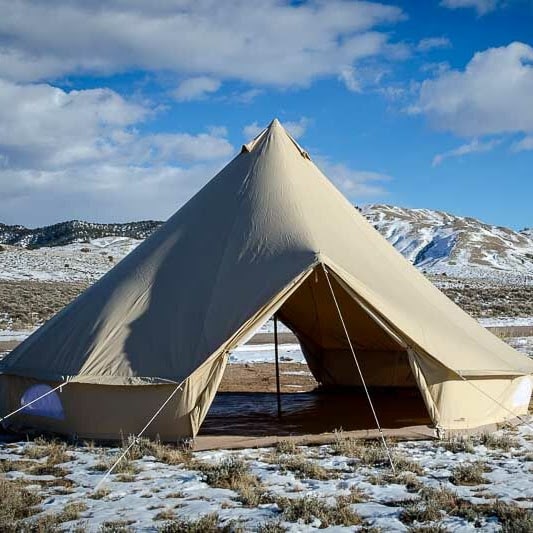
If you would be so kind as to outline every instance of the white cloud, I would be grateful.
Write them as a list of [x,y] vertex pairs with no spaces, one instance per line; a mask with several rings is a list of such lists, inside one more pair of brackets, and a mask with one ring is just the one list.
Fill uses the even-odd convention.
[[440,5],[447,8],[451,9],[468,8],[472,8],[476,10],[479,16],[481,16],[495,10],[498,7],[504,3],[500,0],[441,0]]
[[463,136],[478,136],[504,133],[533,131],[533,107],[530,102],[533,91],[533,47],[523,43],[515,42],[505,47],[493,48],[475,54],[463,70],[450,70],[439,73],[435,78],[426,80],[422,83],[417,103],[409,108],[408,112],[427,115],[436,128],[450,131]]
[[352,169],[346,165],[341,163],[332,163],[328,158],[315,158],[315,160],[326,176],[332,180],[340,190],[349,197],[353,198],[370,197],[382,197],[389,194],[384,184],[391,181],[392,177],[386,174],[370,171]]
[[357,78],[355,69],[352,67],[346,67],[341,70],[339,76],[339,80],[343,82],[347,89],[352,92],[358,93],[362,92],[363,87],[361,81]]
[[517,142],[512,146],[512,150],[516,152],[533,150],[533,135],[529,135]]
[[190,0],[149,2],[116,0],[89,2],[81,0],[57,0],[46,2],[0,0],[0,71],[5,78],[21,81],[49,79],[71,73],[88,72],[109,73],[137,68],[152,71],[172,72],[198,79],[204,76],[214,80],[236,79],[253,83],[278,86],[305,85],[317,77],[336,76],[345,65],[351,65],[363,58],[400,53],[389,42],[389,34],[382,30],[383,25],[396,23],[405,17],[400,8],[375,2],[346,2],[342,0],[314,1],[299,3],[277,0],[254,2],[243,0]]
[[451,47],[451,42],[448,38],[444,37],[433,37],[431,38],[427,38],[420,40],[417,46],[417,50],[423,52],[438,48],[447,48]]
[[158,133],[140,133],[136,128],[154,113],[145,105],[128,101],[109,89],[96,89],[67,92],[46,84],[22,85],[0,80],[0,192],[3,222],[43,224],[63,217],[113,220],[143,216],[166,217],[203,184],[235,151],[227,139],[227,130],[221,126],[208,128],[207,132],[194,135],[184,132]]
[[226,99],[234,102],[242,104],[250,104],[257,97],[263,93],[263,90],[255,88],[247,90],[242,92],[238,92],[231,95]]
[[[311,122],[310,118],[302,117],[297,121],[290,121],[282,122],[283,127],[296,139],[297,139],[303,136]],[[253,139],[266,128],[267,125],[261,126],[257,121],[243,127],[243,135],[247,141]]]
[[210,94],[218,91],[221,85],[221,81],[205,76],[201,76],[199,77],[190,78],[181,82],[177,89],[172,94],[177,101],[183,102],[203,99]]
[[92,161],[107,157],[110,150],[128,139],[128,127],[139,122],[149,114],[150,110],[138,104],[127,102],[118,94],[108,89],[95,89],[67,92],[46,84],[30,85],[22,85],[0,80],[0,152],[7,160],[11,167],[22,167],[33,164],[43,168],[64,167],[80,161]]
[[243,135],[247,141],[253,139],[259,135],[263,129],[267,126],[260,126],[257,121],[245,126],[243,129]]
[[486,141],[480,141],[475,139],[452,150],[436,155],[433,159],[432,166],[439,166],[445,159],[459,157],[470,154],[486,152],[490,151],[498,145],[501,144],[501,140],[497,139]]
[[189,167],[180,167],[165,165],[147,167],[137,165],[101,163],[59,171],[8,169],[0,169],[0,193],[2,197],[2,222],[32,226],[39,226],[70,219],[80,219],[105,222],[147,219],[166,219],[222,168],[220,161],[209,164],[200,163]]
[[284,126],[289,133],[296,139],[298,139],[304,135],[307,129],[311,122],[309,118],[305,117],[301,117],[298,121],[288,121],[283,123]]

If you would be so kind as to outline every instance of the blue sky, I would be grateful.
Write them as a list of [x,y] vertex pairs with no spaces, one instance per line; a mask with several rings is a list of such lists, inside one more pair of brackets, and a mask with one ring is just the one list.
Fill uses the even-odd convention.
[[0,2],[0,221],[36,226],[74,218],[98,221],[120,221],[147,218],[166,219],[238,152],[239,146],[277,116],[308,150],[314,160],[355,204],[382,202],[403,206],[439,209],[518,229],[533,225],[533,2],[529,0],[418,0],[390,2],[242,0],[71,1],[61,0]]

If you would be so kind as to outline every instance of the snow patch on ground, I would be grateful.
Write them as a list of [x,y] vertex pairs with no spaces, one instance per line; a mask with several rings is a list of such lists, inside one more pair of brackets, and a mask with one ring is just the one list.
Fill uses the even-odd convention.
[[[274,344],[264,344],[258,345],[248,344],[239,347],[230,354],[229,362],[241,364],[252,363],[271,363],[275,362],[275,349]],[[279,358],[282,362],[305,363],[305,358],[302,352],[299,344],[282,344],[278,346]]]
[[495,327],[518,326],[533,326],[533,317],[492,317],[487,318],[479,318],[478,322],[485,327]]
[[[256,531],[259,526],[269,521],[278,521],[289,532],[313,531],[321,527],[319,519],[308,523],[288,521],[280,511],[276,498],[296,499],[313,497],[333,506],[338,496],[348,496],[352,488],[361,492],[362,502],[349,505],[350,509],[360,515],[366,528],[380,528],[384,531],[408,531],[408,525],[401,520],[401,513],[409,503],[420,499],[420,487],[445,488],[470,503],[494,505],[497,500],[529,509],[533,507],[533,478],[530,459],[533,451],[533,430],[524,425],[518,428],[501,430],[496,434],[510,439],[511,447],[508,451],[489,448],[476,439],[471,452],[451,452],[437,441],[410,441],[397,443],[393,448],[394,455],[411,460],[423,469],[408,476],[421,486],[413,491],[401,477],[390,479],[391,471],[387,464],[381,462],[371,466],[362,463],[360,459],[337,454],[331,445],[297,447],[297,456],[307,463],[320,467],[327,474],[318,479],[309,474],[300,474],[283,467],[283,455],[273,453],[272,449],[223,450],[194,453],[193,459],[215,465],[230,457],[239,457],[259,480],[265,492],[273,502],[247,507],[240,503],[238,493],[232,490],[212,487],[193,463],[173,465],[164,464],[150,455],[132,462],[139,471],[131,478],[121,479],[120,474],[112,474],[104,486],[103,498],[94,499],[94,490],[104,474],[93,469],[104,458],[110,460],[119,456],[121,449],[76,447],[69,451],[71,459],[59,466],[69,472],[64,478],[74,483],[67,491],[55,484],[56,476],[32,476],[20,471],[9,471],[3,474],[7,479],[22,479],[37,484],[44,481],[39,490],[44,497],[41,514],[58,513],[70,502],[84,502],[88,507],[77,520],[62,524],[68,531],[82,525],[95,532],[106,522],[126,520],[134,530],[154,531],[165,522],[156,516],[163,511],[188,520],[216,512],[220,524],[240,523],[246,531]],[[496,531],[500,528],[494,518],[482,517],[477,524],[462,517],[443,514],[438,524],[448,531]],[[456,466],[481,462],[485,468],[484,482],[471,485],[456,485],[450,480]],[[21,460],[31,442],[0,444],[0,460]],[[328,531],[353,531],[353,528],[335,526]]]

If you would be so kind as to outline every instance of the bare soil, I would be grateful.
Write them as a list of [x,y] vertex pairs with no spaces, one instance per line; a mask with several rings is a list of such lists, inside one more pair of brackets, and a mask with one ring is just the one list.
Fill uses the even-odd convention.
[[55,282],[21,281],[14,282],[0,281],[0,328],[7,327],[14,329],[25,329],[47,321],[88,287],[87,283],[77,282]]
[[[88,287],[88,283],[80,282],[0,281],[0,328],[25,329],[44,322],[50,318]],[[431,281],[449,297],[470,314],[477,317],[516,316],[533,316],[533,284],[504,284],[491,280],[477,280],[455,279],[443,276],[431,276]],[[280,343],[293,342],[284,338],[285,333],[280,333]],[[259,338],[257,343],[261,343]]]
[[[276,377],[275,364],[271,363],[256,363],[252,364],[233,364],[227,365],[224,375],[218,390],[221,392],[276,392]],[[308,369],[307,365],[298,363],[280,363],[280,384],[282,393],[288,393],[310,391],[317,387],[317,383]]]

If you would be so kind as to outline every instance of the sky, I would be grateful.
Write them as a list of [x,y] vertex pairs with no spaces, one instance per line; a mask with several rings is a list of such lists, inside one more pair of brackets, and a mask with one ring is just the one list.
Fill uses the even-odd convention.
[[238,153],[240,149],[276,116],[309,153],[314,161],[354,204],[380,203],[441,210],[519,229],[533,224],[533,0],[392,0],[385,2],[338,0],[279,1],[275,0],[0,0],[0,222],[35,227],[69,219],[105,222],[168,218]]

